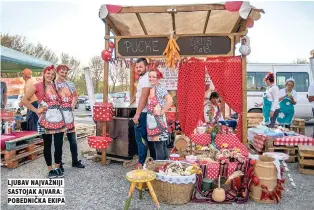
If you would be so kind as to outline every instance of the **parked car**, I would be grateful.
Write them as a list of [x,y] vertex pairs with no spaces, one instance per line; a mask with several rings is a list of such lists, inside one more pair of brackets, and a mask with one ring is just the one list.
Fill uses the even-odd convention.
[[112,95],[113,101],[114,104],[129,103],[130,101],[130,92],[119,92],[115,93]]
[[[95,104],[97,102],[103,102],[103,95],[102,93],[98,93],[94,95]],[[91,110],[90,100],[86,100],[85,103],[85,108],[87,111]]]
[[84,104],[87,99],[88,101],[88,96],[82,95],[83,96],[79,96],[78,99],[78,103],[80,104]]
[[19,107],[19,103],[21,100],[23,96],[24,95],[9,95],[7,100],[6,109],[9,109],[15,112],[20,108],[21,109],[21,113],[23,116],[26,115],[27,110],[26,107]]

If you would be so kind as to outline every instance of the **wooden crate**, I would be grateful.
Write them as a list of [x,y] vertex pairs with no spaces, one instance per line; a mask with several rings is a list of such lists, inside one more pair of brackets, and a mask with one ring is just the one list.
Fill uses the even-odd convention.
[[303,119],[298,118],[294,118],[293,123],[293,125],[299,126],[303,126],[304,128],[305,124],[305,120]]
[[291,130],[302,135],[305,135],[305,120],[303,119],[298,118],[294,118],[293,123],[290,127],[290,131]]
[[42,155],[44,147],[43,144],[43,140],[41,140],[41,139],[36,142],[31,143],[33,144],[24,145],[23,147],[19,147],[15,150],[6,150],[1,152],[1,165],[3,165],[7,167],[8,168],[16,168],[20,166],[36,159]]
[[32,134],[34,135],[29,135],[12,140],[8,141],[5,142],[6,146],[6,150],[9,151],[14,150],[18,150],[18,149],[27,147],[27,145],[31,144],[39,140],[40,140],[40,134]]
[[[90,136],[96,135],[96,125],[91,124],[87,124],[77,123],[75,124],[77,139],[79,139],[84,138]],[[64,138],[66,141],[67,139],[67,137],[65,133]]]
[[314,147],[312,146],[300,145],[298,146],[299,150],[299,157],[298,155],[299,161],[298,168],[299,172],[303,174],[314,175]]
[[281,152],[289,155],[289,159],[285,162],[288,162],[293,163],[298,161],[298,147],[296,146],[286,147],[288,146],[275,146],[271,147],[265,148],[265,151],[268,152]]

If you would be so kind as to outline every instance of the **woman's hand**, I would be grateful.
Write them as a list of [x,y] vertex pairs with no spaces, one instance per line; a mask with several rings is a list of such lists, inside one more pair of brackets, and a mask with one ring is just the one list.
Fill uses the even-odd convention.
[[271,111],[270,113],[270,117],[273,117],[274,113],[274,111]]

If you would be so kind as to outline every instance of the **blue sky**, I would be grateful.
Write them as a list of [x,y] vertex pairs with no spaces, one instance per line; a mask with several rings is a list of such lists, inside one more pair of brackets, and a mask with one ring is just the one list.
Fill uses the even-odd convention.
[[[1,10],[1,32],[26,36],[28,41],[34,43],[39,42],[46,45],[57,53],[65,52],[76,57],[81,60],[83,65],[87,65],[90,58],[96,55],[100,55],[104,45],[104,25],[98,17],[98,11],[101,5],[106,3],[126,5],[135,4],[140,5],[146,2],[145,4],[167,4],[167,1],[149,2],[140,0],[136,1],[122,1],[118,0],[112,1],[100,1],[96,0],[90,1],[44,1],[2,1]],[[249,29],[248,35],[251,40],[252,53],[248,58],[250,62],[256,62],[263,63],[267,62],[280,63],[287,63],[300,58],[304,58],[308,59],[310,50],[314,49],[314,2],[272,2],[250,1],[253,6],[264,9],[266,13],[262,15],[261,19],[256,22],[253,28]],[[171,4],[193,3],[195,2],[191,0],[172,0]],[[206,3],[213,2],[200,0],[194,3]]]

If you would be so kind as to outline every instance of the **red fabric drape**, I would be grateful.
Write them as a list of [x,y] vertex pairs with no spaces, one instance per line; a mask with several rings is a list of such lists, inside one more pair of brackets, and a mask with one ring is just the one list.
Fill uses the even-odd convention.
[[242,96],[242,61],[240,55],[235,57],[228,57],[206,58],[206,69],[208,70],[210,77],[214,84],[215,88],[219,94],[232,109],[240,115],[237,128],[237,135],[240,140],[242,139]]
[[242,110],[242,61],[240,56],[234,57],[226,57],[208,58],[204,61],[193,58],[179,66],[178,85],[178,91],[177,93],[178,99],[179,119],[182,129],[187,135],[191,134],[197,125],[197,123],[203,113],[203,106],[205,90],[205,66],[216,89],[219,94],[231,108],[239,114],[239,118],[237,130],[238,130],[237,135],[240,140],[242,139],[242,116],[241,118]]
[[204,99],[205,87],[205,63],[201,60],[193,58],[188,61],[184,63],[180,64],[179,68],[178,81],[178,92],[177,90],[178,103],[179,119],[182,130],[184,131],[186,135],[190,135],[193,131],[197,125],[200,116],[200,112],[202,112]]

